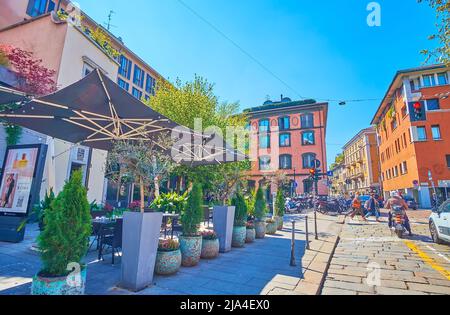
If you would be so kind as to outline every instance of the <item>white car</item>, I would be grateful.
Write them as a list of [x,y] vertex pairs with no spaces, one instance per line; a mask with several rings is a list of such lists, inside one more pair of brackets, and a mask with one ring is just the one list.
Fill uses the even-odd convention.
[[432,238],[435,243],[441,244],[445,242],[450,242],[450,200],[448,200],[442,204],[437,211],[433,212],[430,218],[430,230]]

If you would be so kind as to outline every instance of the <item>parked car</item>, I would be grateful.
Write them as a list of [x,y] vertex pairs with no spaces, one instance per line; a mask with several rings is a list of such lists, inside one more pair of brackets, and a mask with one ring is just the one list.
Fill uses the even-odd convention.
[[409,209],[416,210],[417,210],[419,206],[418,204],[413,197],[409,196],[404,196],[403,198],[408,205]]
[[434,242],[438,244],[441,244],[445,242],[450,242],[450,200],[448,200],[442,204],[438,209],[438,210],[433,212],[430,217],[429,222],[431,236]]

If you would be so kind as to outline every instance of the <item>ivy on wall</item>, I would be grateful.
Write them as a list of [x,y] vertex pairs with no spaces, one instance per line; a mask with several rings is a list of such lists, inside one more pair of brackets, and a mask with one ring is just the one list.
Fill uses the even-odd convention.
[[17,145],[19,142],[21,138],[22,134],[22,129],[20,126],[14,125],[5,125],[4,128],[5,128],[6,136],[6,141],[8,146]]

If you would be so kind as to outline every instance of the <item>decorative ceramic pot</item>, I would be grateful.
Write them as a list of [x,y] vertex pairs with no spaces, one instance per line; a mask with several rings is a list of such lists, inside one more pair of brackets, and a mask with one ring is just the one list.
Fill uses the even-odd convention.
[[202,241],[201,258],[204,259],[212,259],[217,258],[219,254],[220,244],[219,239],[212,240],[208,239],[203,239]]
[[232,247],[239,248],[241,248],[245,246],[246,236],[246,227],[244,226],[235,226],[233,229],[232,243]]
[[271,235],[272,235],[276,234],[278,226],[278,222],[276,221],[272,222],[267,222],[266,225],[266,234]]
[[174,251],[159,251],[157,252],[155,268],[155,273],[159,275],[171,275],[177,273],[181,266],[182,255],[180,250],[176,250]]
[[182,256],[182,266],[187,267],[191,267],[195,266],[199,263],[201,255],[202,245],[202,236],[189,237],[181,236],[180,239],[180,248]]
[[278,227],[276,228],[280,231],[284,230],[283,229],[284,221],[282,217],[275,217],[275,218],[277,222]]
[[45,277],[39,274],[38,274],[33,278],[32,283],[31,294],[34,295],[84,295],[85,291],[86,278],[87,274],[87,268],[85,267],[77,274],[73,273],[63,277]]
[[253,229],[246,229],[246,243],[253,243],[255,241],[256,235],[256,231],[253,227]]
[[263,239],[265,237],[266,231],[266,223],[263,221],[257,221],[256,223],[255,221],[256,239]]

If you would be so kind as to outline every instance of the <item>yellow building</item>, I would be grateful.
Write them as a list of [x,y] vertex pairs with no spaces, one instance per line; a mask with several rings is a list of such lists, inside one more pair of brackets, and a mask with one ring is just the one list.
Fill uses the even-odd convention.
[[331,195],[336,196],[343,196],[347,195],[346,178],[346,168],[344,162],[338,164],[334,164],[331,170],[333,172],[333,176],[331,179],[331,187],[330,191]]
[[358,192],[363,194],[367,194],[374,190],[377,193],[381,193],[380,176],[380,168],[378,156],[375,128],[371,127],[361,131],[351,140],[343,148],[345,171],[345,175],[346,191],[352,195]]

